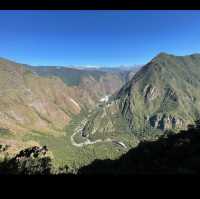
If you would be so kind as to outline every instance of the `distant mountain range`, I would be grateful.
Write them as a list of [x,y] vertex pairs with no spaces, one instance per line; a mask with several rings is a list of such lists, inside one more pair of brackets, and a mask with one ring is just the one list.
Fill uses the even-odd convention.
[[106,71],[133,71],[135,72],[139,70],[143,65],[134,65],[130,66],[123,65],[116,67],[95,67],[97,68],[93,67],[88,67],[86,68],[82,67],[81,69],[89,70],[93,70]]
[[136,65],[122,65],[113,67],[99,66],[78,66],[74,65],[62,66],[32,66],[35,67],[39,68],[42,67],[51,67],[59,69],[64,68],[78,69],[83,70],[91,70],[108,71],[136,71],[144,65],[138,64]]

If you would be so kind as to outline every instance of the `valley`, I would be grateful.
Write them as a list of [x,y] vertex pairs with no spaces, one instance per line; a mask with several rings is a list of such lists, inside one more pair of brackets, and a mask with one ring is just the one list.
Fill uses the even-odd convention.
[[193,124],[195,120],[199,118],[199,112],[200,80],[198,74],[200,74],[199,63],[200,65],[200,58],[199,54],[180,57],[164,53],[160,53],[148,63],[141,68],[138,72],[117,70],[83,69],[56,67],[33,67],[17,63],[4,59],[0,59],[0,69],[1,73],[0,82],[1,91],[0,96],[0,144],[6,144],[5,149],[1,154],[1,159],[7,156],[12,157],[17,154],[20,150],[33,146],[45,146],[49,149],[53,163],[58,168],[68,166],[70,172],[75,173],[79,168],[89,164],[96,159],[109,159],[113,160],[120,157],[131,149],[137,147],[139,143],[145,140],[150,141],[154,141],[158,139],[168,130],[172,130],[176,133],[180,130],[186,129],[188,124]]
[[[95,71],[63,68],[53,68],[57,73],[52,73],[52,68],[50,67],[43,73],[38,72],[39,68],[13,62],[5,59],[0,59],[0,65],[1,75],[0,82],[6,77],[7,83],[2,82],[0,99],[1,103],[0,112],[1,116],[0,121],[2,131],[0,134],[0,144],[8,143],[9,148],[5,153],[1,153],[1,159],[6,155],[13,156],[21,150],[31,146],[47,146],[52,154],[53,162],[57,168],[67,164],[72,170],[79,167],[90,163],[93,159],[98,158],[102,159],[107,158],[114,159],[118,157],[136,144],[136,140],[132,139],[133,136],[128,134],[115,134],[108,136],[91,139],[83,135],[83,130],[87,121],[101,110],[111,95],[115,93],[125,82],[125,77],[130,72],[126,71],[115,72]],[[72,83],[68,77],[74,74]],[[65,80],[59,75],[63,74],[64,69]],[[15,87],[10,81],[16,80]],[[76,77],[78,84],[73,83]],[[16,72],[20,69],[21,73]],[[9,104],[6,107],[4,103]],[[99,79],[95,77],[99,75]],[[3,101],[5,97],[7,101]],[[18,98],[21,101],[17,102]]]
[[1,43],[0,48],[0,175],[59,175],[70,176],[108,174],[114,175],[145,174],[195,174],[200,172],[200,147],[199,143],[200,137],[200,32],[200,12],[196,10],[86,10],[14,10],[10,9],[0,12],[0,39]]
[[71,121],[66,127],[63,135],[58,137],[50,135],[45,135],[40,132],[28,133],[20,139],[24,141],[33,140],[38,143],[42,146],[47,146],[49,150],[53,153],[53,161],[56,167],[61,167],[67,164],[72,171],[90,163],[96,158],[100,159],[104,159],[108,158],[111,159],[115,159],[121,155],[125,153],[131,148],[138,144],[137,140],[134,140],[134,136],[129,134],[113,135],[116,141],[121,141],[127,145],[127,148],[121,147],[123,146],[118,145],[107,138],[107,140],[103,141],[89,141],[83,137],[79,133],[78,137],[74,137],[74,142],[72,138],[77,128],[87,115],[84,112],[79,115],[74,117]]

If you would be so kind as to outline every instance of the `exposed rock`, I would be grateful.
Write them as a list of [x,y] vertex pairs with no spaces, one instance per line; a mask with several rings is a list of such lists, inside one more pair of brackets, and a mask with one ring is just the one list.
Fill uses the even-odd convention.
[[173,88],[168,88],[166,92],[165,97],[170,99],[175,102],[178,102],[178,97],[175,91],[173,90],[171,89]]
[[172,127],[175,128],[180,128],[184,126],[184,121],[183,120],[179,118],[173,117],[172,122]]
[[152,101],[154,99],[159,96],[159,92],[157,88],[152,86],[151,84],[149,85],[148,83],[145,87],[143,92],[145,103]]
[[157,128],[159,128],[159,125],[162,118],[162,116],[157,114],[158,115],[155,115],[149,118],[150,123],[152,127]]
[[165,114],[157,114],[149,118],[150,125],[154,128],[161,129],[161,130],[172,129],[182,128],[184,127],[184,123],[182,119],[175,116],[169,115],[168,116]]

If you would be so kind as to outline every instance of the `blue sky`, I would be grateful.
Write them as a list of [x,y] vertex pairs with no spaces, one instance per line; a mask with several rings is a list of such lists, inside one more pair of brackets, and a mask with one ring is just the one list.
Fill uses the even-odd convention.
[[86,11],[0,11],[0,57],[11,59],[18,62],[36,65],[60,65],[65,66],[69,65],[88,66],[107,66],[109,67],[123,65],[143,64],[147,62],[160,52],[164,52],[181,55],[196,53],[200,52],[200,11]]

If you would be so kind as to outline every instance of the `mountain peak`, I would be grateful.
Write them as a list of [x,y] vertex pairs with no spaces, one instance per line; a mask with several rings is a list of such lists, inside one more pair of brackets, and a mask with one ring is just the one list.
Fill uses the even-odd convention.
[[154,60],[166,58],[174,56],[174,55],[163,52],[160,52],[160,53],[156,55],[153,59]]

